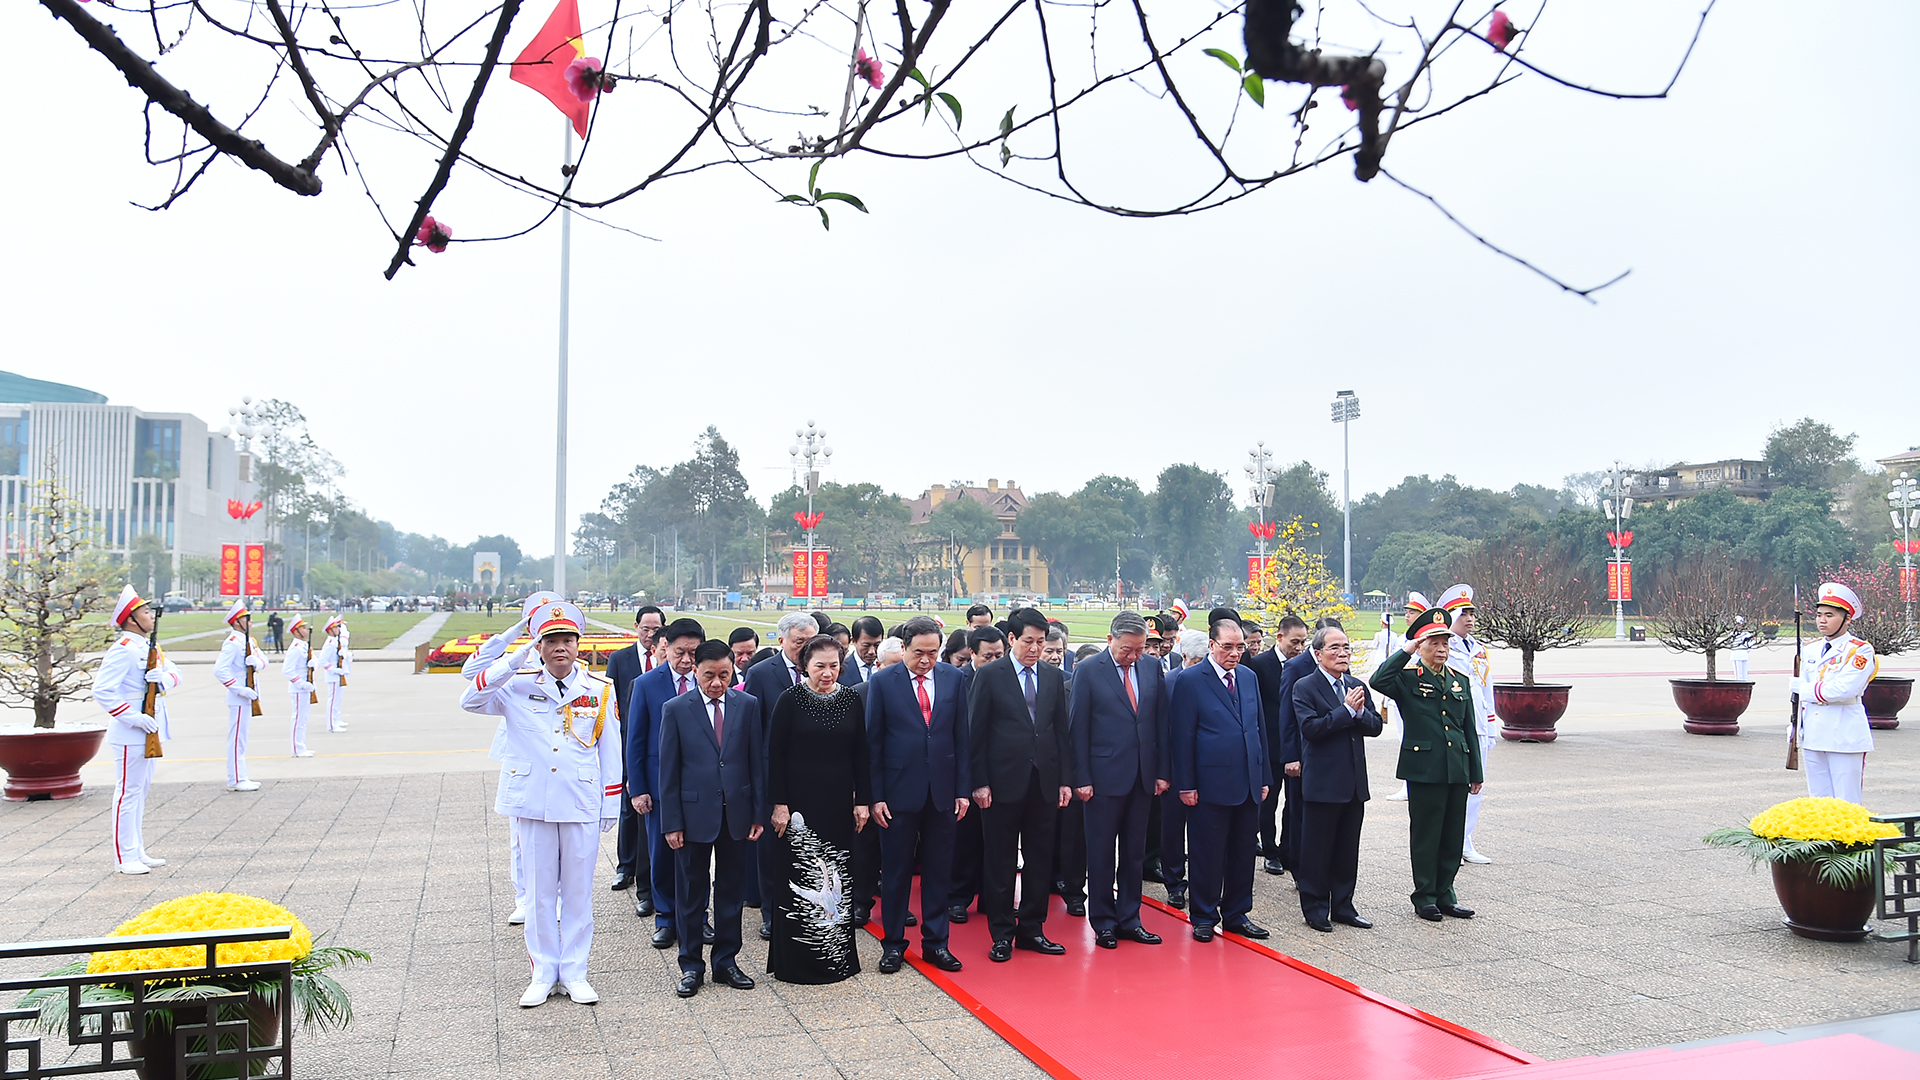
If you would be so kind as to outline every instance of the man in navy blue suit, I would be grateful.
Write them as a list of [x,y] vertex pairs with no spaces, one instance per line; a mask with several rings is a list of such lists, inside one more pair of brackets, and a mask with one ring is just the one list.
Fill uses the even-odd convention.
[[[641,815],[636,812],[631,801],[633,790],[623,802],[617,837],[617,865],[612,890],[622,891],[639,881],[635,894],[636,915],[644,918],[654,914],[650,872],[649,833]],[[617,650],[609,657],[605,674],[616,695],[616,715],[621,720],[623,732],[627,729],[627,707],[632,681],[648,669],[654,635],[661,629],[662,617],[659,608],[648,605],[636,611],[635,627],[638,638],[636,644]]]
[[1151,799],[1168,788],[1162,754],[1169,702],[1164,676],[1158,662],[1144,657],[1148,625],[1136,611],[1121,611],[1111,622],[1107,648],[1076,665],[1069,709],[1075,795],[1084,803],[1088,917],[1100,948],[1114,949],[1120,938],[1155,946],[1163,939],[1142,927],[1140,916],[1147,820]]
[[878,618],[870,615],[858,618],[851,624],[849,648],[838,681],[839,685],[856,686],[870,678],[877,668],[880,644],[885,636],[884,626]]
[[[1317,659],[1310,646],[1282,664],[1279,690],[1281,701],[1275,717],[1279,732],[1279,745],[1270,748],[1281,765],[1281,772],[1273,778],[1283,788],[1284,800],[1279,807],[1279,830],[1278,843],[1283,864],[1288,867],[1294,866],[1301,857],[1305,801],[1301,789],[1302,765],[1302,742],[1298,718],[1295,713],[1292,689],[1296,681],[1314,671]],[[1316,621],[1315,631],[1329,627],[1340,629],[1338,620],[1324,618]]]
[[1253,865],[1259,806],[1273,783],[1257,681],[1238,668],[1245,637],[1237,619],[1221,618],[1209,627],[1209,657],[1176,679],[1171,694],[1169,737],[1173,786],[1188,811],[1192,937],[1201,943],[1213,940],[1216,925],[1248,938],[1267,938],[1269,932],[1251,922]]
[[898,973],[904,960],[907,908],[916,853],[921,871],[921,935],[923,959],[947,971],[959,971],[962,964],[949,950],[947,902],[956,826],[969,813],[967,688],[959,670],[936,662],[943,642],[939,624],[921,615],[907,621],[898,631],[905,644],[902,662],[877,671],[866,686],[866,717],[873,800],[872,819],[881,829],[882,974]]
[[1327,626],[1314,634],[1312,652],[1319,662],[1315,671],[1293,682],[1293,712],[1301,732],[1304,814],[1295,873],[1304,920],[1317,931],[1330,932],[1334,921],[1366,930],[1373,924],[1358,915],[1353,902],[1365,801],[1370,798],[1363,740],[1380,735],[1383,722],[1362,682],[1350,674],[1351,647],[1343,630]]
[[1258,679],[1275,784],[1262,804],[1260,827],[1261,853],[1266,874],[1281,875],[1288,869],[1280,840],[1282,833],[1279,822],[1281,795],[1288,785],[1281,757],[1283,750],[1280,721],[1283,703],[1288,701],[1287,687],[1292,683],[1284,670],[1285,663],[1306,650],[1310,634],[1306,623],[1295,615],[1286,615],[1278,624],[1273,647],[1250,657],[1242,664]]
[[[775,626],[779,635],[778,648],[769,656],[751,667],[742,688],[760,702],[760,716],[770,720],[776,702],[782,693],[803,680],[798,660],[801,649],[811,638],[825,629],[824,617],[797,611],[784,614]],[[748,872],[746,893],[749,905],[760,907],[761,923],[759,931],[762,940],[771,940],[772,905],[762,895],[761,882],[779,880],[779,851],[774,837],[769,836],[759,845],[756,857]]]
[[624,729],[628,799],[636,811],[646,816],[650,847],[651,886],[655,923],[652,945],[660,949],[672,947],[677,940],[676,901],[676,862],[671,848],[664,841],[660,816],[654,813],[660,779],[657,767],[663,711],[667,703],[694,688],[695,654],[705,639],[703,627],[695,620],[682,618],[659,631],[666,641],[667,661],[631,681],[625,714],[629,719]]
[[659,757],[660,797],[663,835],[676,861],[676,910],[679,923],[679,997],[696,995],[707,968],[702,953],[710,864],[715,868],[711,883],[714,902],[712,964],[714,982],[751,990],[756,983],[738,967],[745,867],[752,854],[751,843],[762,835],[768,812],[759,704],[751,695],[732,689],[733,661],[727,642],[701,642],[696,652],[697,692],[676,697],[662,714]]
[[[959,821],[957,826],[948,902],[948,921],[963,924],[969,920],[968,908],[983,892],[982,860],[984,847],[983,816],[976,811]],[[970,690],[977,670],[1006,655],[1007,635],[995,626],[983,624],[971,628],[967,633],[969,658],[965,667],[956,668],[963,677],[963,685]],[[983,605],[974,605],[974,609],[985,610]]]

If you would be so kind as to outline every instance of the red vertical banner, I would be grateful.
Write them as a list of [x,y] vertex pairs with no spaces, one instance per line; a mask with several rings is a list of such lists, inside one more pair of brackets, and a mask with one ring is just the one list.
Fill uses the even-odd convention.
[[792,551],[792,582],[790,592],[792,596],[805,598],[810,595],[810,574],[808,564],[807,551],[797,548]]
[[246,544],[244,550],[244,595],[249,597],[264,596],[264,544]]
[[1902,567],[1900,571],[1900,590],[1902,601],[1908,603],[1920,601],[1920,568]]
[[828,594],[829,551],[825,549],[816,549],[813,553],[813,559],[811,579],[812,585],[810,596],[816,598],[825,598]]
[[220,553],[219,572],[220,595],[238,597],[241,593],[241,544],[222,544]]
[[1609,561],[1607,573],[1607,598],[1608,602],[1621,601],[1633,601],[1631,563],[1624,561]]
[[1247,580],[1251,584],[1271,562],[1272,556],[1262,556],[1250,553],[1247,557]]

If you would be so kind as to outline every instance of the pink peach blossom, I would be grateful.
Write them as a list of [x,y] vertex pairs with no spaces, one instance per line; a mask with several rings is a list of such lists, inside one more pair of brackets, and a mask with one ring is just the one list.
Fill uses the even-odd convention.
[[1492,15],[1488,39],[1498,50],[1505,51],[1518,34],[1518,30],[1504,11],[1496,10]]
[[571,62],[565,70],[564,77],[568,89],[582,102],[591,102],[601,91],[605,82],[600,58],[582,57]]
[[856,51],[855,66],[856,75],[865,80],[873,89],[880,89],[883,84],[883,67],[880,61],[869,56],[863,48]]
[[1350,111],[1355,111],[1358,107],[1358,99],[1357,95],[1351,86],[1341,86],[1341,99],[1346,108]]
[[424,219],[416,234],[415,241],[416,246],[424,246],[434,253],[443,253],[452,238],[451,229],[430,215]]

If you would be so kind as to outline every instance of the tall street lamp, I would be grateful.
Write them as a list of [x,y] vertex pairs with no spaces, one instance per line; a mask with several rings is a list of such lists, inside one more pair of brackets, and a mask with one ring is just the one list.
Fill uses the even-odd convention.
[[1902,570],[1900,576],[1900,592],[1904,602],[1907,626],[1911,629],[1914,623],[1914,579],[1912,530],[1920,527],[1920,482],[1902,471],[1889,491],[1890,515],[1894,528],[1901,533]]
[[796,442],[789,450],[796,465],[805,462],[804,487],[807,497],[807,508],[804,532],[807,550],[805,569],[807,580],[806,597],[812,597],[812,579],[814,564],[815,530],[819,520],[813,512],[813,500],[820,482],[816,462],[830,464],[832,449],[824,443],[827,437],[825,430],[817,427],[810,418],[804,431],[796,429]]
[[1351,501],[1350,468],[1350,422],[1360,416],[1358,396],[1351,390],[1340,390],[1331,405],[1331,420],[1343,426],[1343,511],[1344,521],[1343,532],[1344,554],[1343,577],[1343,596],[1350,600],[1352,596],[1351,567]]
[[1603,513],[1614,519],[1615,529],[1609,536],[1613,551],[1615,579],[1614,602],[1616,609],[1616,640],[1625,640],[1627,636],[1624,619],[1626,580],[1622,565],[1625,543],[1624,524],[1630,517],[1634,502],[1629,493],[1637,481],[1636,477],[1626,472],[1621,462],[1616,460],[1611,471],[1604,474],[1601,483]]
[[[248,485],[254,485],[257,492],[253,470],[252,440],[258,438],[268,442],[278,434],[263,403],[255,406],[250,396],[243,396],[241,406],[230,406],[227,411],[233,423],[219,428],[217,434],[231,439],[237,444],[236,481],[243,493]],[[251,537],[252,512],[241,518],[243,558]],[[244,569],[240,592],[245,596]]]
[[[1258,566],[1265,570],[1267,553],[1266,512],[1272,505],[1274,494],[1272,479],[1275,473],[1272,467],[1273,456],[1262,440],[1257,442],[1256,447],[1248,451],[1248,464],[1242,469],[1250,483],[1249,498],[1258,516],[1258,527],[1253,530],[1256,537]],[[1249,587],[1250,592],[1254,584],[1250,574]]]

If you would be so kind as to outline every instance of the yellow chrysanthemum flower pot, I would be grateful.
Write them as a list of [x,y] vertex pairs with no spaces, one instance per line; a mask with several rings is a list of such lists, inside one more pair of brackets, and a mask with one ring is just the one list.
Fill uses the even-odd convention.
[[1900,835],[1896,826],[1874,822],[1866,807],[1836,798],[1802,797],[1775,805],[1755,816],[1746,827],[1717,830],[1704,838],[1708,846],[1736,848],[1746,852],[1756,863],[1767,862],[1788,928],[1798,936],[1825,941],[1862,941],[1871,931],[1867,923],[1874,906],[1872,866],[1876,840]]

